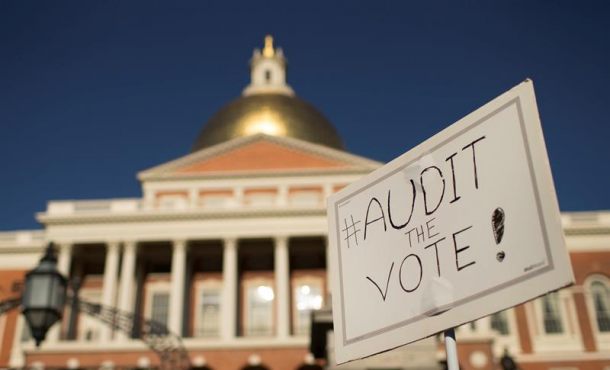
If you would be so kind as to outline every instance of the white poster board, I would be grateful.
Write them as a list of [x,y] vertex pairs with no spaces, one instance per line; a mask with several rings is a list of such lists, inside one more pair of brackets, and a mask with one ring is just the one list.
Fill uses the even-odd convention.
[[538,115],[532,82],[527,80],[396,159],[330,197],[328,203],[329,234],[336,361],[341,363],[368,356],[403,345],[524,302],[573,282],[573,275],[563,236],[558,205]]

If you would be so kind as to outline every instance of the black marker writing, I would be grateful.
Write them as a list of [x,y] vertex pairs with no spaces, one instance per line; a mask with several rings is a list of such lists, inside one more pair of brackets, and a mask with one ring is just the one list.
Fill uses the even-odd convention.
[[388,212],[388,216],[391,226],[395,229],[401,229],[407,226],[411,220],[413,213],[415,205],[416,195],[416,190],[414,181],[411,178],[410,182],[412,191],[412,196],[411,209],[409,215],[407,219],[403,224],[399,225],[394,224],[391,211],[391,190],[388,190],[388,197],[387,202]]
[[450,156],[446,158],[446,161],[449,161],[451,166],[453,191],[453,196],[454,198],[449,202],[452,203],[460,199],[462,197],[457,195],[457,188],[455,172],[455,168],[453,158],[457,155],[457,151]]
[[475,261],[472,261],[464,265],[460,265],[459,257],[459,253],[461,253],[466,250],[470,248],[469,244],[463,247],[459,248],[458,249],[457,243],[456,236],[472,228],[472,224],[471,226],[467,227],[452,234],[453,242],[454,243],[455,259],[457,272],[467,267],[475,264]]
[[360,232],[360,229],[357,229],[356,225],[361,222],[359,221],[355,222],[353,216],[351,216],[351,225],[348,226],[347,221],[347,219],[344,219],[345,228],[342,231],[346,233],[346,236],[344,240],[346,239],[348,248],[350,247],[350,238],[354,238],[356,245],[358,245],[358,240],[357,233]]
[[383,301],[385,302],[385,301],[387,297],[387,293],[391,276],[393,269],[394,265],[393,261],[389,271],[386,284],[385,290],[383,293],[379,286],[373,279],[368,276],[365,278],[367,279],[372,283],[373,283],[380,293]]
[[[367,210],[365,219],[364,238],[366,241],[367,233],[367,229],[368,225],[376,222],[380,220],[383,220],[384,231],[386,231],[387,227],[384,212],[382,207],[381,204],[377,198],[373,197],[370,201]],[[378,207],[381,214],[378,218],[369,221],[369,212],[373,203],[375,203]]]
[[[401,265],[399,271],[399,282],[401,287],[405,292],[409,293],[415,291],[420,285],[422,280],[423,274],[423,269],[422,265],[421,260],[416,254],[409,254],[402,260]],[[415,260],[418,266],[419,270],[419,277],[417,283],[413,288],[409,288],[405,287],[405,283],[403,281],[403,267],[405,267],[405,262],[411,257],[415,258]]]
[[475,144],[484,139],[485,139],[485,136],[482,136],[469,144],[463,147],[462,150],[464,150],[469,147],[473,148],[472,149],[472,156],[473,160],[474,174],[475,188],[478,189],[478,177],[477,166],[475,148]]
[[444,237],[427,246],[423,249],[427,249],[430,247],[434,247],[435,255],[436,259],[437,273],[440,278],[441,274],[440,263],[438,248],[438,243],[439,243],[447,238]]
[[[426,168],[421,172],[420,177],[420,182],[422,189],[424,206],[426,215],[430,215],[434,213],[438,209],[442,202],[444,196],[445,190],[445,180],[443,176],[442,172],[437,166],[431,166]],[[424,185],[424,174],[428,171],[433,169],[436,170],[439,176],[442,181],[443,188],[439,199],[435,207],[431,210],[429,210],[428,205],[428,201],[426,189]]]

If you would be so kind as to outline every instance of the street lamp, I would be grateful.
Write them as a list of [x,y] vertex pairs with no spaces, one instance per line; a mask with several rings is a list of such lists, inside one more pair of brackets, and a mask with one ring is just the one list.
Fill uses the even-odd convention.
[[66,298],[66,288],[67,282],[65,277],[60,274],[56,267],[57,261],[53,247],[53,243],[49,243],[43,256],[38,266],[26,274],[25,281],[25,286],[22,299],[22,311],[25,317],[37,347],[43,341],[49,328],[55,323],[61,319]]
[[125,333],[133,333],[136,323],[141,321],[142,325],[138,329],[140,339],[146,343],[150,349],[159,355],[161,362],[161,369],[174,370],[183,370],[190,369],[190,360],[180,337],[170,331],[164,324],[151,320],[146,319],[134,313],[124,312],[116,308],[80,300],[76,295],[78,289],[73,287],[73,294],[71,298],[66,296],[67,279],[56,270],[57,259],[54,252],[53,243],[49,243],[38,266],[26,274],[22,296],[0,301],[0,315],[10,310],[21,306],[24,315],[37,346],[43,341],[49,328],[62,318],[64,305],[68,299],[72,303],[73,313],[81,311],[105,323],[115,330],[119,330]]

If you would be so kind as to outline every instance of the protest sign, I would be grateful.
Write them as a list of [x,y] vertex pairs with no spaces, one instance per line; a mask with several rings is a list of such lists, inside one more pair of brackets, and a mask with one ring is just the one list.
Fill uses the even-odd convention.
[[560,215],[537,109],[532,82],[527,80],[401,156],[330,197],[328,203],[329,233],[336,359],[340,363],[368,356],[406,344],[521,303],[570,284],[573,276],[561,228]]

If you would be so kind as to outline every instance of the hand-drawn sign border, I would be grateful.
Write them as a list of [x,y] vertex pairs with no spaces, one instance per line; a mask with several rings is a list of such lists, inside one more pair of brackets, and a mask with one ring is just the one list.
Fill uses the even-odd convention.
[[[521,99],[519,95],[497,109],[431,148],[431,153],[472,129],[480,125],[499,113],[513,106],[517,109],[522,140],[525,150],[529,168],[530,180],[535,196],[539,222],[543,237],[547,261],[546,265],[542,265],[519,277],[502,283],[454,302],[450,307],[456,307],[472,301],[486,295],[540,275],[553,269],[554,265],[541,201],[528,138],[524,120]],[[340,294],[342,315],[342,337],[344,346],[365,340],[413,323],[428,317],[425,313],[352,338],[347,338],[344,291],[343,284],[343,275],[340,234],[336,233],[336,243],[338,258]],[[356,195],[401,171],[407,168],[420,159],[416,158],[408,163],[392,171],[378,179],[362,187],[339,199],[335,204],[335,224],[339,225],[339,214],[338,209]]]

